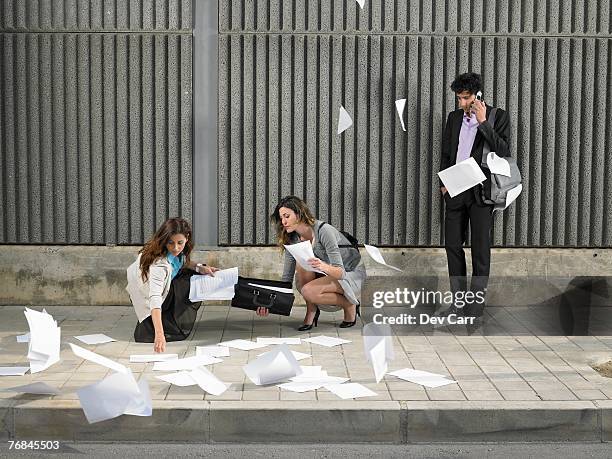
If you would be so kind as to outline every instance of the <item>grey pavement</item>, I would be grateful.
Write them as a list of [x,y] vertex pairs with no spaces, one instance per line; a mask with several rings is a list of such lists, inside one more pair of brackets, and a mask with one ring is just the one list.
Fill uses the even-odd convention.
[[[372,431],[372,440],[396,443],[415,441],[472,441],[481,439],[521,441],[525,440],[554,441],[557,434],[568,440],[607,441],[612,435],[612,379],[600,376],[589,365],[612,358],[612,336],[467,336],[444,329],[429,335],[394,336],[395,359],[389,371],[408,367],[444,374],[456,380],[457,384],[430,389],[388,375],[378,384],[364,354],[360,326],[349,329],[338,329],[342,313],[323,313],[318,327],[306,334],[295,331],[303,317],[303,308],[295,307],[290,317],[273,316],[261,319],[249,311],[222,306],[201,306],[193,333],[186,341],[169,343],[167,351],[181,357],[195,355],[195,346],[216,344],[220,341],[241,338],[254,341],[259,336],[281,337],[336,336],[352,341],[345,345],[329,348],[303,342],[290,348],[312,355],[301,365],[321,365],[330,375],[347,377],[372,389],[378,396],[344,401],[325,389],[303,393],[284,392],[275,386],[256,386],[247,379],[241,367],[269,348],[246,351],[231,349],[231,356],[207,368],[232,387],[220,396],[207,395],[198,386],[178,387],[156,379],[151,364],[129,364],[129,355],[152,353],[152,344],[134,343],[132,335],[136,321],[132,308],[123,306],[58,306],[45,308],[58,322],[62,331],[61,361],[39,374],[0,378],[0,389],[42,380],[62,390],[58,396],[40,396],[0,392],[5,412],[6,439],[35,434],[34,428],[42,417],[48,426],[60,419],[70,419],[65,429],[51,430],[48,436],[87,439],[96,433],[96,427],[115,422],[152,427],[152,423],[172,422],[172,413],[186,411],[191,419],[199,409],[204,413],[200,424],[207,426],[199,441],[255,441],[239,432],[254,423],[267,422],[266,413],[283,413],[289,417],[275,416],[288,432],[301,429],[299,420],[291,421],[290,413],[323,426],[328,421],[337,429],[319,437],[319,441],[350,441],[355,436]],[[148,379],[154,404],[154,419],[132,417],[86,426],[75,390],[108,376],[110,370],[75,357],[66,342],[73,342],[129,366],[137,378]],[[1,306],[0,311],[0,366],[27,365],[27,344],[17,343],[15,336],[29,331],[21,306]],[[105,333],[117,342],[93,346],[81,344],[74,335]],[[71,432],[70,422],[88,431],[86,436]],[[291,442],[305,437],[296,436],[276,440]],[[446,433],[435,430],[450,425],[452,430]],[[187,434],[185,441],[198,441]],[[357,426],[363,416],[363,431]]]

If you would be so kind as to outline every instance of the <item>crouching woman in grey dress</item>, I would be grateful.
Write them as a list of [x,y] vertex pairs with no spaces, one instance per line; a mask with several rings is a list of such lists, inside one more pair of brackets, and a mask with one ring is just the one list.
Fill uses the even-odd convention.
[[[303,325],[297,330],[306,331],[317,325],[320,312],[319,305],[336,305],[344,310],[344,320],[338,327],[345,328],[354,326],[359,309],[362,285],[366,277],[366,272],[358,249],[352,247],[349,240],[337,229],[328,223],[315,219],[304,201],[294,196],[287,196],[280,201],[271,216],[271,222],[275,225],[279,247],[284,251],[284,267],[282,280],[286,282],[292,281],[295,275],[298,289],[306,301],[307,310]],[[324,272],[325,275],[305,270],[298,265],[292,255],[284,249],[284,245],[295,244],[304,241],[311,241],[315,258],[309,260],[310,266]],[[260,310],[257,314],[266,315],[266,311]]]

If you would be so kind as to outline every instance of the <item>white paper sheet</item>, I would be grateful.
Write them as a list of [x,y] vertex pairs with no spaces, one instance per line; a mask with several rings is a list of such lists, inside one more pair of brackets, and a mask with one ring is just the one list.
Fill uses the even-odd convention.
[[[292,354],[298,362],[299,361],[311,357],[311,355],[309,354],[302,353],[295,351],[292,350],[291,352]],[[258,357],[260,357],[266,353],[261,353],[263,354],[259,354]]]
[[403,131],[406,131],[405,125],[404,123],[403,114],[406,102],[406,99],[400,99],[395,101],[396,108],[401,124]]
[[367,0],[356,0],[356,1],[359,5],[361,9],[363,9],[365,4],[365,1]]
[[61,331],[53,317],[44,310],[41,312],[26,308],[24,312],[30,329],[30,337],[28,349],[28,357],[31,373],[36,373],[44,370],[60,360],[60,349]]
[[345,383],[341,384],[328,384],[324,387],[339,397],[343,399],[349,399],[372,396],[376,396],[377,394],[371,390],[364,386],[358,383]]
[[312,267],[308,262],[309,259],[315,258],[313,251],[311,241],[301,241],[303,242],[288,245],[284,245],[285,249],[292,255],[298,265],[307,271],[320,273],[325,274],[324,272]]
[[182,371],[178,372],[164,375],[156,376],[157,379],[164,381],[177,386],[183,387],[196,385],[195,380],[191,376],[189,371]]
[[450,384],[456,383],[456,381],[449,379],[443,375],[423,371],[406,368],[388,373],[390,374],[404,380],[430,388],[435,388]]
[[230,357],[230,352],[229,347],[222,346],[216,345],[212,345],[208,346],[196,346],[196,355],[208,355],[212,357]]
[[215,271],[214,276],[208,275],[195,275],[190,278],[190,289],[189,298],[192,302],[208,300],[231,300],[234,296],[234,287],[238,280],[238,267]]
[[153,354],[151,355],[130,355],[130,363],[139,363],[160,362],[179,359],[177,354]]
[[256,385],[265,385],[280,382],[301,374],[301,369],[299,364],[286,345],[283,344],[266,353],[244,366],[243,369],[248,378]]
[[397,271],[401,272],[403,271],[399,268],[395,267],[386,263],[380,251],[377,247],[365,244],[364,245],[366,251],[370,256],[372,259],[378,263]]
[[26,374],[29,369],[30,371],[30,367],[0,367],[0,376],[22,376]]
[[506,195],[506,202],[504,207],[502,208],[497,208],[497,207],[493,210],[504,210],[510,206],[518,197],[521,194],[522,190],[522,184],[520,184],[515,187],[509,190]]
[[273,345],[283,344],[292,345],[297,345],[301,344],[301,339],[296,337],[289,337],[285,338],[281,337],[258,337],[256,342],[260,344]]
[[68,343],[75,355],[82,358],[111,369],[122,374],[131,374],[131,371],[125,366],[119,363],[108,358],[92,352],[72,343]]
[[110,342],[117,341],[116,340],[104,334],[91,334],[89,335],[85,335],[75,336],[75,338],[86,344],[91,345],[102,344]]
[[486,179],[485,175],[477,164],[473,157],[467,159],[437,173],[451,197],[454,197],[462,192],[471,188],[480,183],[484,182]]
[[191,370],[198,367],[222,362],[224,360],[204,354],[181,359],[171,360],[160,362],[155,362],[153,369],[155,371],[170,371]]
[[277,385],[282,389],[300,393],[319,389],[327,384],[340,384],[350,380],[348,378],[329,376],[326,371],[321,370],[321,366],[301,366],[302,373],[301,375],[290,378],[291,382]]
[[338,125],[337,134],[339,135],[351,126],[352,126],[353,122],[350,116],[343,106],[340,106],[339,112]]
[[364,350],[367,360],[372,364],[377,384],[382,379],[388,370],[388,364],[394,359],[394,355],[392,335],[392,331],[390,326],[386,324],[377,324],[372,322],[365,325],[362,329],[364,346]]
[[273,291],[277,291],[277,292],[290,294],[293,293],[293,289],[280,287],[268,286],[260,284],[252,283],[248,283],[249,286],[252,286],[257,288],[261,288]]
[[190,372],[190,376],[196,383],[196,384],[206,392],[215,396],[220,395],[225,392],[229,387],[215,376],[215,375],[205,368],[196,368]]
[[502,157],[497,156],[495,152],[490,152],[487,156],[487,165],[491,173],[496,174],[503,175],[509,177],[511,177],[510,165],[506,159]]
[[33,394],[42,395],[56,395],[60,393],[59,389],[50,386],[44,382],[37,382],[33,383],[9,388],[1,389],[2,391],[9,392],[13,392]]
[[152,412],[152,405],[148,385],[145,379],[137,383],[130,370],[128,373],[115,373],[96,383],[76,390],[86,417],[90,424],[126,414],[142,416],[150,416]]
[[16,338],[17,342],[20,343],[28,343],[30,340],[30,334],[29,332],[27,333],[22,335],[18,335]]
[[351,341],[339,338],[334,337],[322,336],[317,336],[315,337],[307,338],[302,341],[304,341],[323,346],[328,347],[332,347],[344,344],[351,343]]
[[238,339],[219,343],[219,346],[223,346],[243,350],[250,350],[259,349],[267,346],[266,344],[262,344],[242,339]]

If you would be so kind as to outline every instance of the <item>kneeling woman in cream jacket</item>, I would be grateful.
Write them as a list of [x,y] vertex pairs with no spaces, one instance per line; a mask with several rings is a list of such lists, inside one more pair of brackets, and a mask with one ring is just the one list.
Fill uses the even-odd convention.
[[189,299],[190,277],[196,273],[213,275],[217,268],[195,263],[190,260],[190,255],[193,249],[192,231],[188,222],[181,218],[172,218],[165,221],[140,251],[136,260],[127,270],[128,285],[126,289],[129,294],[138,319],[134,334],[135,342],[154,342],[154,352],[165,352],[166,342],[184,340],[192,330],[200,303],[192,303]]

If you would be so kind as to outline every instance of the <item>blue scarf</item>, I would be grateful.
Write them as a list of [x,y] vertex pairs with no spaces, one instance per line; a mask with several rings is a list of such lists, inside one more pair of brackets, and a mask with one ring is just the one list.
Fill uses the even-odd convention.
[[172,279],[174,279],[182,267],[183,265],[184,260],[184,256],[181,254],[177,257],[173,255],[170,253],[167,254],[167,259],[171,265],[172,267],[172,271],[171,275]]

